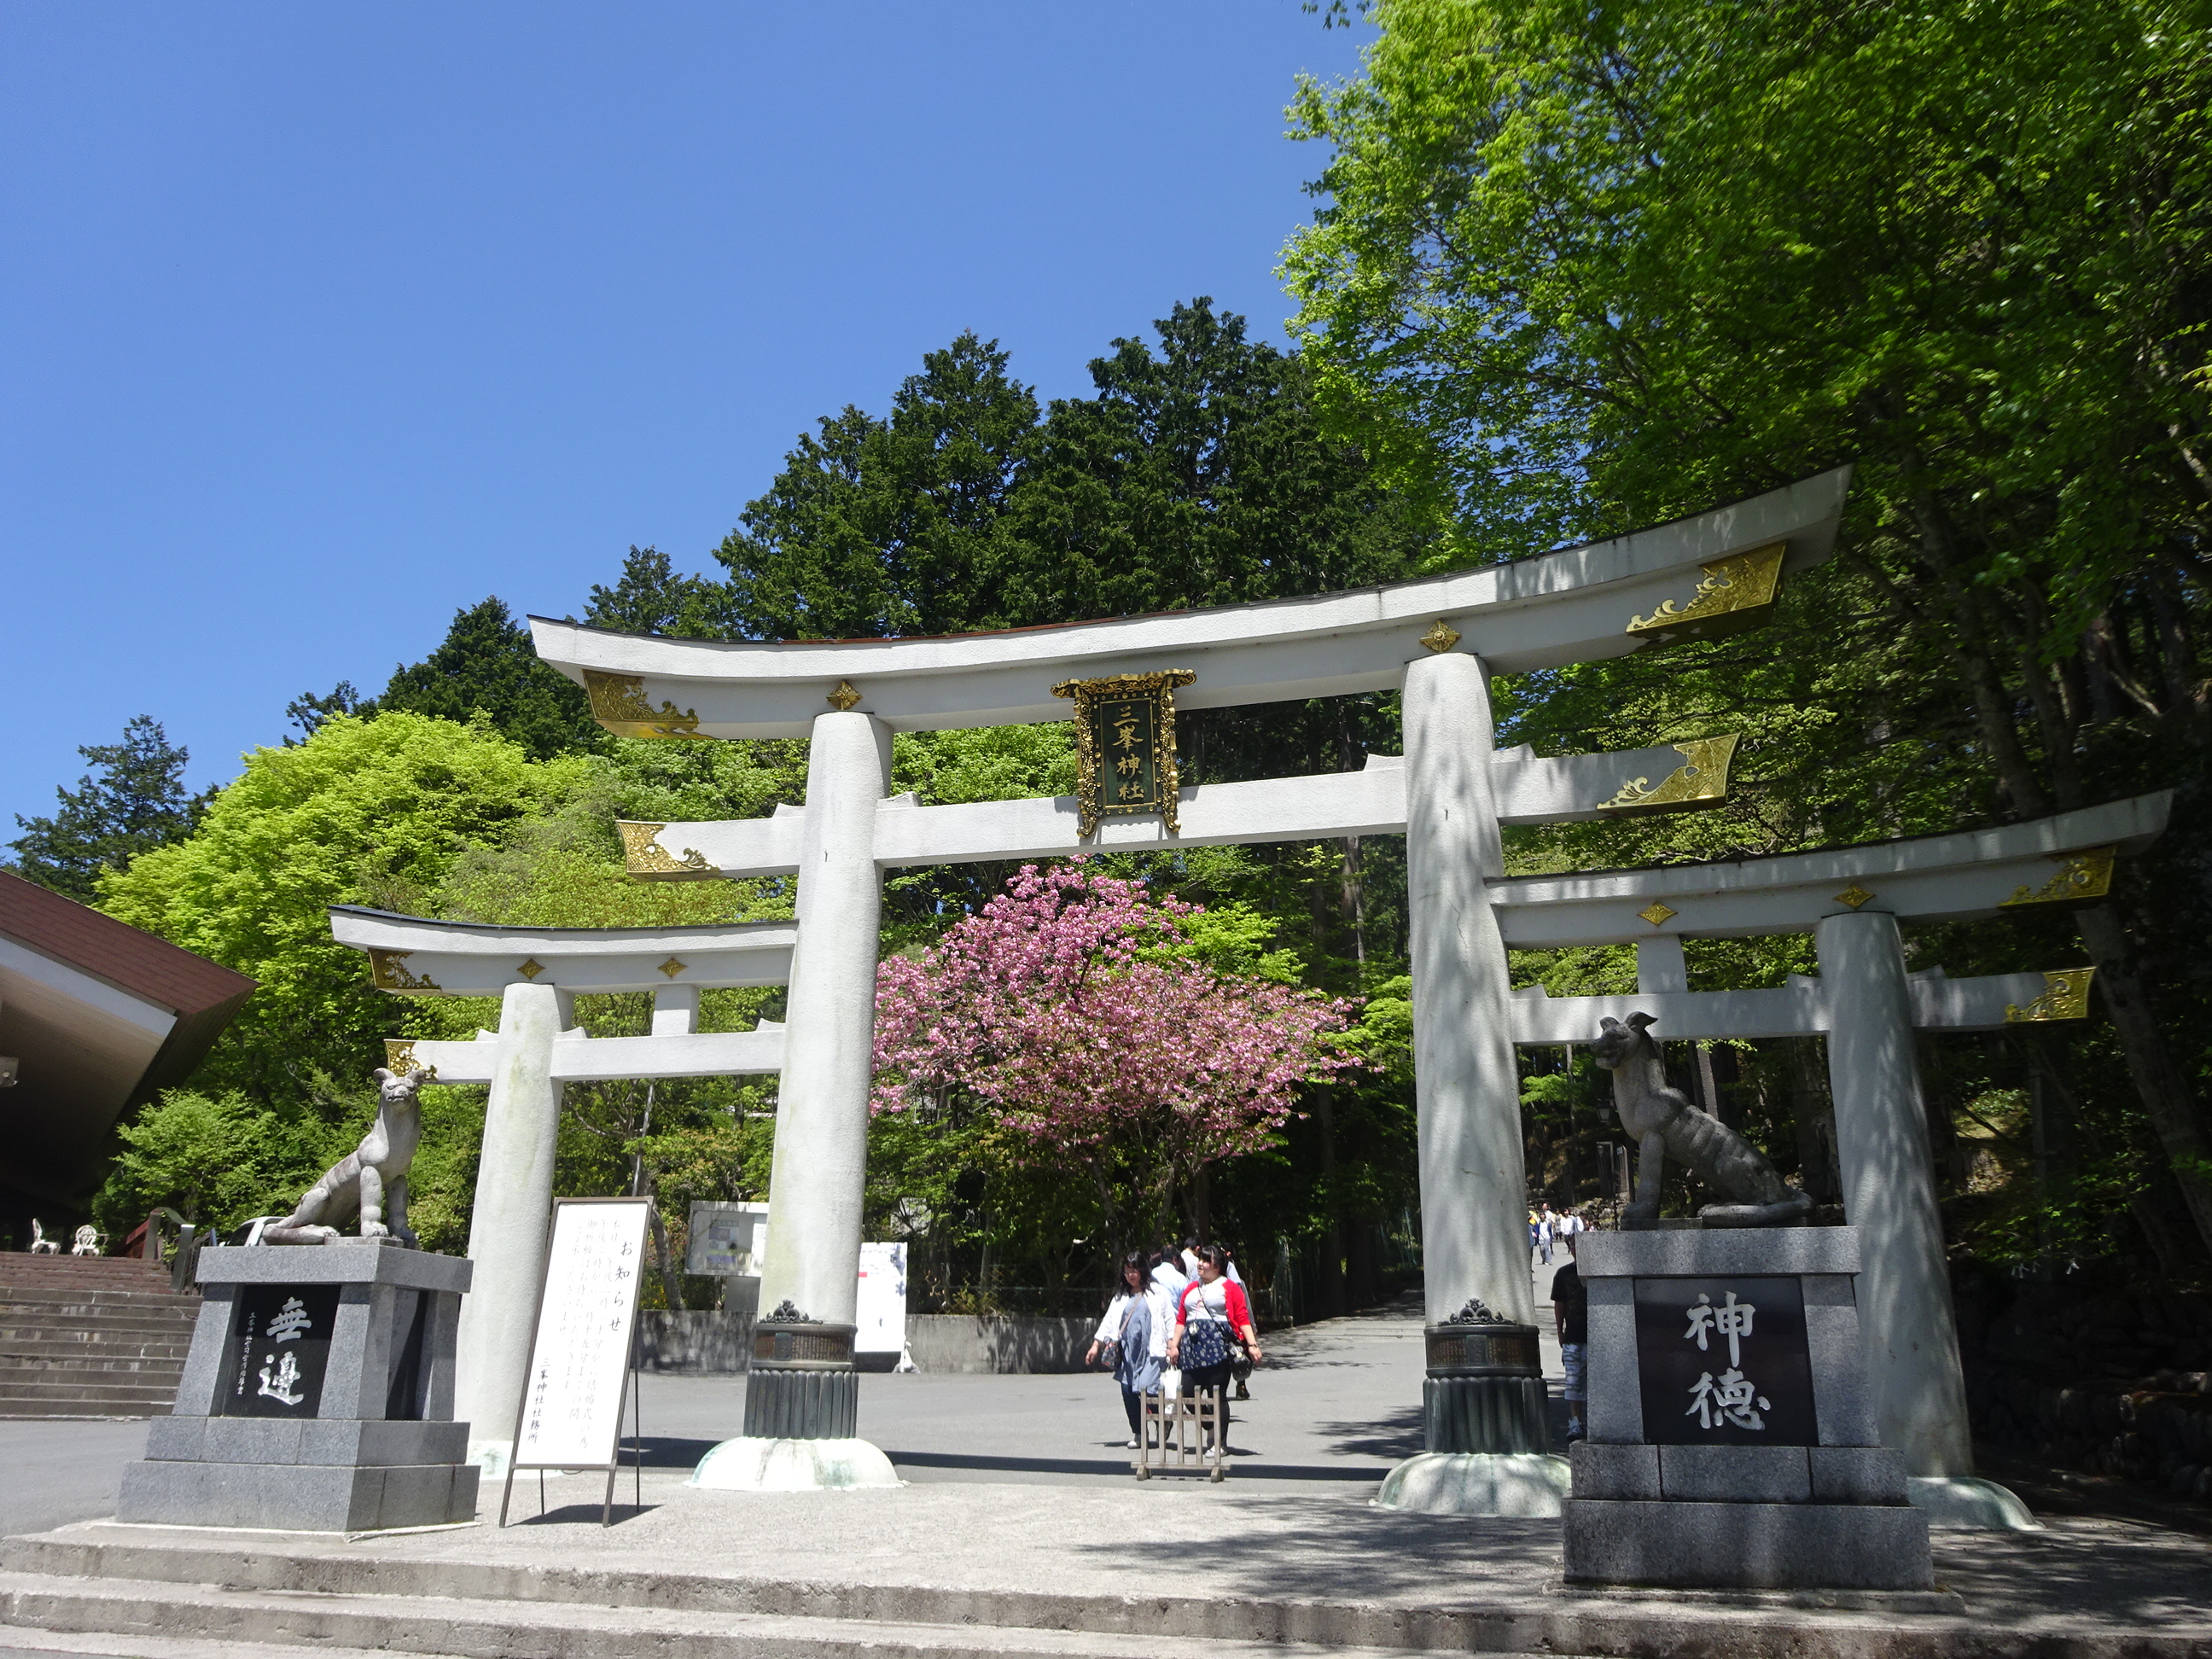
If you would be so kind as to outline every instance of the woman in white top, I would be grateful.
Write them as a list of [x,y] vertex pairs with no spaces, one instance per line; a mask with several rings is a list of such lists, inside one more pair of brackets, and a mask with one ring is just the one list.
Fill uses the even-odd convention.
[[1166,1296],[1146,1278],[1145,1255],[1133,1251],[1122,1259],[1121,1286],[1097,1329],[1085,1363],[1094,1364],[1103,1345],[1114,1347],[1113,1371],[1120,1385],[1131,1431],[1127,1447],[1137,1449],[1141,1431],[1143,1396],[1158,1390],[1174,1314]]

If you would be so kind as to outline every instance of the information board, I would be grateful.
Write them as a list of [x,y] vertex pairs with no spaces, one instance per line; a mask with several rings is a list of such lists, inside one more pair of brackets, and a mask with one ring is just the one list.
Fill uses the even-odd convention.
[[903,1243],[864,1243],[860,1247],[856,1314],[855,1352],[901,1352],[904,1351],[907,1290],[906,1246]]
[[631,1365],[634,1329],[652,1202],[643,1199],[556,1200],[512,1468],[611,1468],[618,1450],[625,1392]]

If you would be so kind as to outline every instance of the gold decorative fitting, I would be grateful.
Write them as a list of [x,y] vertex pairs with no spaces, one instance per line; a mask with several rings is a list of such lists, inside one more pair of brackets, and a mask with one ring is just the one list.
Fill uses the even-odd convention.
[[404,965],[410,953],[370,950],[373,983],[380,989],[395,993],[436,991],[443,988],[427,975],[416,975]]
[[1420,637],[1419,642],[1431,653],[1439,653],[1448,651],[1459,642],[1463,635],[1440,618],[1430,629]]
[[2057,873],[2041,887],[2019,886],[2002,907],[2079,901],[2103,897],[2109,892],[2117,848],[2109,846],[2056,858],[2061,866]]
[[686,969],[686,965],[672,955],[666,961],[659,965],[659,971],[672,981]]
[[861,700],[861,695],[852,684],[849,679],[841,679],[836,688],[827,695],[825,700],[839,712],[850,712]]
[[1644,776],[1627,780],[1615,796],[1597,805],[1596,811],[1622,815],[1700,807],[1718,803],[1726,799],[1730,766],[1740,733],[1671,745],[1686,757],[1686,763],[1668,775],[1654,788]]
[[1174,690],[1195,681],[1194,671],[1169,671],[1063,682],[1051,688],[1054,696],[1074,700],[1078,769],[1079,839],[1091,837],[1103,817],[1159,814],[1169,834],[1179,833],[1179,766],[1176,737]]
[[696,710],[678,710],[672,702],[665,702],[656,709],[647,697],[642,678],[585,670],[584,679],[593,717],[603,727],[619,736],[643,738],[690,738],[712,741],[696,730],[699,721]]
[[526,981],[534,982],[535,979],[545,970],[544,965],[532,957],[520,964],[517,970]]
[[1855,881],[1844,890],[1833,896],[1834,901],[1844,904],[1856,912],[1876,896],[1874,893],[1864,889]]
[[417,1075],[422,1082],[435,1082],[437,1079],[436,1068],[421,1063],[415,1055],[416,1040],[386,1038],[384,1042],[386,1058],[386,1069],[399,1076]]
[[1680,913],[1662,902],[1655,900],[1651,904],[1638,913],[1638,916],[1656,928]]
[[2008,1004],[2005,1014],[2007,1023],[2029,1023],[2081,1018],[2087,1017],[2089,990],[2096,970],[2091,967],[2045,973],[2046,989],[2025,1006]]
[[623,842],[628,874],[641,878],[661,877],[715,878],[722,872],[695,848],[687,848],[680,859],[672,855],[658,843],[657,836],[667,827],[665,823],[617,820],[616,826]]
[[1787,543],[1778,542],[1699,565],[1705,575],[1686,605],[1678,607],[1674,600],[1663,601],[1650,617],[1632,617],[1624,631],[1664,645],[1685,638],[1717,638],[1763,622],[1777,595]]

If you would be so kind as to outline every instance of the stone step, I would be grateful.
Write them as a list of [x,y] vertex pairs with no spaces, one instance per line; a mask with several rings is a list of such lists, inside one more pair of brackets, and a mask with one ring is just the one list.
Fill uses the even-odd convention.
[[135,1330],[154,1334],[189,1335],[197,1322],[192,1313],[158,1309],[94,1309],[74,1315],[46,1310],[16,1310],[0,1312],[0,1331],[23,1330],[47,1334],[75,1330],[127,1332]]
[[82,1398],[71,1400],[18,1399],[0,1387],[0,1420],[61,1419],[137,1420],[169,1414],[170,1403],[113,1402]]
[[172,1291],[165,1281],[143,1284],[117,1284],[89,1279],[82,1282],[53,1283],[27,1283],[0,1280],[0,1304],[38,1304],[57,1301],[198,1306],[202,1298],[198,1291]]
[[[0,1625],[63,1632],[214,1638],[234,1644],[343,1644],[356,1648],[487,1659],[554,1653],[564,1659],[853,1659],[862,1652],[885,1659],[1158,1659],[1160,1645],[1152,1634],[702,1609],[315,1591],[278,1591],[149,1580],[72,1578],[0,1571]],[[1382,1650],[1212,1638],[1202,1647],[1218,1659],[1354,1659]]]
[[103,1320],[188,1325],[197,1318],[199,1309],[198,1298],[125,1297],[102,1293],[95,1297],[58,1295],[39,1299],[0,1297],[0,1323],[41,1321],[79,1322]]
[[139,1378],[150,1372],[167,1376],[172,1389],[180,1378],[186,1358],[181,1345],[156,1345],[151,1353],[106,1347],[94,1350],[15,1349],[0,1344],[0,1388],[5,1388],[10,1377],[27,1377],[35,1373],[61,1373],[74,1376],[96,1376],[109,1375]]
[[9,1374],[0,1379],[0,1399],[16,1401],[79,1400],[159,1406],[165,1413],[174,1400],[176,1381],[139,1380],[137,1374],[125,1372],[112,1376],[90,1374],[60,1382]]
[[163,1291],[169,1290],[170,1267],[166,1264],[153,1264],[130,1259],[31,1258],[21,1253],[0,1253],[0,1287],[96,1285]]
[[142,1328],[108,1327],[58,1326],[54,1328],[0,1326],[0,1353],[18,1352],[52,1353],[57,1352],[88,1355],[113,1352],[173,1352],[180,1358],[188,1352],[193,1336],[190,1328]]

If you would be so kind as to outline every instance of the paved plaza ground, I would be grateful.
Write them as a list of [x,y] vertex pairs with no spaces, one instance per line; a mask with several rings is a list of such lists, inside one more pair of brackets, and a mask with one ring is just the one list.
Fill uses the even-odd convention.
[[[704,1616],[687,1605],[783,1618],[796,1586],[807,1614],[957,1625],[1025,1632],[1109,1631],[1125,1601],[1236,1601],[1247,1640],[1565,1653],[1784,1651],[1817,1659],[2037,1651],[2051,1656],[2212,1656],[2212,1545],[2189,1533],[2108,1518],[2057,1517],[2039,1534],[1937,1534],[1937,1576],[1947,1594],[1905,1608],[1592,1594],[1562,1589],[1557,1522],[1440,1519],[1378,1511],[1368,1501],[1389,1465],[1419,1448],[1420,1315],[1412,1304],[1279,1334],[1232,1431],[1233,1478],[1218,1486],[1188,1476],[1133,1481],[1115,1387],[1106,1376],[868,1376],[862,1380],[860,1431],[886,1449],[909,1486],[893,1491],[763,1495],[692,1492],[683,1480],[707,1446],[738,1431],[743,1378],[646,1378],[643,1505],[633,1507],[626,1470],[613,1528],[599,1527],[601,1475],[559,1476],[517,1481],[514,1526],[493,1528],[499,1489],[488,1488],[478,1527],[358,1541],[105,1525],[121,1467],[143,1447],[143,1423],[0,1424],[0,1532],[70,1526],[44,1572],[105,1550],[108,1576],[173,1581],[162,1595],[221,1596],[246,1561],[286,1555],[293,1580],[335,1596],[364,1571],[450,1609],[568,1600],[568,1623],[621,1613],[641,1632]],[[65,1652],[202,1659],[223,1645],[0,1631],[0,1654]],[[401,1648],[416,1626],[395,1626],[362,1646]],[[337,1626],[304,1646],[345,1651]],[[1557,1345],[1546,1340],[1546,1368],[1558,1376]]]

